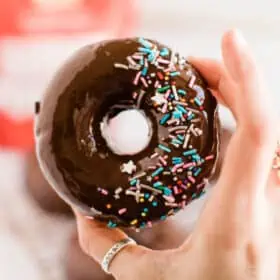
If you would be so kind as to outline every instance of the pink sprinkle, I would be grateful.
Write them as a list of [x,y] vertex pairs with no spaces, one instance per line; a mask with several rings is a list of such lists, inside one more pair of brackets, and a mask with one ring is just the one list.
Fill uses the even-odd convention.
[[181,163],[176,165],[172,168],[172,172],[175,172],[176,170],[184,165],[184,163]]
[[123,208],[118,211],[119,215],[120,215],[124,214],[127,210],[127,208]]
[[194,177],[190,176],[188,176],[189,181],[193,183],[195,183],[195,181]]
[[214,158],[214,155],[208,155],[210,156],[206,156],[205,159],[206,160],[210,160]]
[[167,102],[165,103],[164,104],[161,111],[162,111],[163,114],[164,112],[164,115],[167,111],[168,103]]
[[169,96],[171,91],[170,89],[168,91],[167,89],[167,93],[166,91],[164,98],[165,97],[166,100]]
[[152,226],[152,222],[150,221],[147,222],[147,227],[151,228]]
[[154,85],[155,88],[158,88],[159,84],[159,81],[157,79]]
[[167,201],[172,203],[176,200],[175,199],[173,196],[169,196],[163,195],[163,198]]
[[165,166],[167,166],[167,163],[161,155],[159,158],[159,161]]
[[159,58],[156,60],[160,63],[165,64],[170,64],[170,61],[160,58]]
[[133,82],[134,85],[138,85],[139,80],[141,73],[141,71],[139,71],[136,76]]
[[193,74],[192,76],[189,83],[189,87],[192,88],[196,79],[196,78]]
[[194,166],[194,163],[190,162],[191,163],[187,163],[183,165],[183,168],[186,169],[192,166]]
[[148,87],[148,85],[144,77],[142,77],[140,78],[142,82],[145,87]]
[[104,189],[101,189],[101,193],[105,195],[108,195],[108,191]]
[[177,130],[176,129],[175,134],[180,134],[185,133],[185,130]]
[[179,187],[175,186],[174,185],[173,189],[176,196],[179,192],[178,188]]
[[180,184],[180,187],[184,189],[187,189],[187,186],[183,184]]

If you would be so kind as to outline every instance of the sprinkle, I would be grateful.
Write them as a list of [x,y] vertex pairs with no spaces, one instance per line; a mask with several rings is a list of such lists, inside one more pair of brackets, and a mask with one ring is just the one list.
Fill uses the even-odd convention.
[[139,108],[141,104],[143,97],[144,96],[146,92],[142,90],[141,90],[138,96],[137,101],[137,107]]
[[[149,190],[158,194],[161,194],[162,192],[163,191],[159,190],[147,185],[141,184],[141,187],[144,189]],[[146,198],[149,198],[149,194],[146,193],[144,196]],[[147,196],[148,194],[148,197]]]
[[178,94],[185,96],[186,95],[186,91],[182,89],[179,89],[177,90]]
[[162,117],[160,121],[160,125],[164,125],[170,117],[171,116],[170,113],[165,114],[163,117]]
[[170,75],[172,77],[180,75],[180,72],[176,71],[177,72],[171,72]]
[[195,177],[199,175],[201,173],[202,169],[200,168],[198,168],[193,174]]
[[147,207],[142,210],[146,213],[147,213],[149,209]]
[[202,103],[197,97],[195,98],[194,99],[195,103],[199,106],[203,105],[202,104]]
[[143,77],[140,78],[140,79],[145,87],[146,87],[147,89],[148,85],[145,78]]
[[151,195],[148,201],[151,202],[153,201],[154,197],[155,196]]
[[171,171],[174,172],[176,172],[176,170],[184,165],[184,163],[180,163],[175,165],[174,166]]
[[192,162],[188,163],[187,163],[183,165],[183,168],[186,169],[190,167],[193,167],[194,165],[194,163]]
[[107,204],[106,207],[107,209],[111,209],[112,207],[112,205],[111,204]]
[[196,79],[195,75],[192,75],[189,83],[189,87],[192,88]]
[[156,182],[152,185],[157,188],[159,187],[162,187],[162,183],[158,181],[159,182]]
[[178,130],[184,130],[188,129],[188,126],[178,126],[170,128],[169,127],[168,131],[171,132]]
[[181,141],[175,138],[176,139],[172,139],[172,144],[179,145],[183,144],[182,143]]
[[[178,123],[178,120],[176,119],[172,119],[166,122],[168,123],[166,124],[171,125],[175,123]],[[169,132],[170,132],[170,131],[169,130]]]
[[153,201],[152,204],[153,207],[157,207],[158,206],[158,202],[157,201]]
[[108,191],[104,189],[101,189],[100,192],[104,195],[108,195]]
[[177,95],[177,90],[175,85],[172,85],[172,91],[175,97],[175,100],[179,100],[178,93]]
[[168,217],[164,215],[160,217],[160,220],[164,220]]
[[139,71],[136,76],[133,82],[134,85],[138,85],[139,79],[141,75],[141,71]]
[[143,38],[139,38],[138,40],[140,44],[141,43],[145,48],[152,48],[153,44],[152,43],[148,41]]
[[181,163],[183,161],[181,157],[172,157],[172,161],[174,162],[178,162],[179,161]]
[[127,208],[123,208],[119,210],[118,213],[120,215],[125,214],[123,213],[127,212]]
[[214,158],[214,155],[209,155],[205,157],[205,160],[210,160]]
[[136,64],[136,62],[131,58],[133,57],[129,56],[126,58],[130,65],[135,66]]
[[151,159],[156,158],[159,154],[156,152],[150,156]]
[[162,50],[161,48],[160,55],[163,56],[167,56],[169,54],[169,50],[167,48],[163,48]]
[[153,51],[152,50],[148,48],[139,47],[138,49],[139,51],[144,53],[149,54]]
[[144,211],[143,213],[142,211],[141,216],[145,217],[147,215]]
[[154,177],[158,175],[163,172],[164,168],[162,167],[159,168],[155,171],[153,172],[151,176]]
[[161,144],[158,145],[158,146],[160,149],[169,153],[171,152],[171,149]]
[[157,80],[156,79],[154,86],[156,88],[158,88],[160,84],[161,83]]
[[170,85],[167,85],[167,86],[159,88],[157,88],[157,91],[160,93],[162,93],[166,91],[170,88]]
[[192,155],[198,152],[197,151],[196,149],[191,149],[193,150],[190,150],[183,152],[183,155],[186,156]]
[[140,173],[135,175],[135,176],[130,179],[130,180],[134,180],[142,177],[146,175],[146,171],[145,173],[144,171]]
[[114,228],[118,225],[117,224],[111,221],[108,221],[107,227],[108,226],[110,228]]
[[152,222],[150,221],[147,222],[147,227],[152,228]]
[[130,224],[133,225],[137,224],[139,222],[137,221],[139,220],[135,219],[131,221]]
[[157,75],[160,80],[163,80],[164,78],[163,74],[161,72],[157,72]]
[[176,203],[173,203],[165,202],[165,206],[173,207],[177,207],[180,206]]
[[179,105],[177,105],[176,108],[182,112],[182,113],[187,114],[187,112],[185,108]]
[[126,65],[118,63],[114,63],[114,67],[117,68],[119,68],[127,70],[130,68]]
[[119,194],[124,190],[120,187],[115,190],[115,194]]
[[182,116],[182,112],[180,111],[173,111],[173,115],[172,113],[173,117],[173,118],[178,119],[180,119]]
[[148,68],[144,67],[146,68],[143,68],[142,73],[141,71],[142,76],[146,76],[148,71]]
[[169,196],[163,195],[163,198],[167,201],[171,203],[175,202],[175,198],[173,196]]
[[184,136],[180,135],[177,135],[177,138],[180,138],[178,139],[183,141],[184,140]]
[[167,163],[161,155],[159,158],[159,161],[165,166],[167,166]]
[[194,177],[190,176],[188,176],[189,181],[193,183],[193,185],[196,181]]
[[168,187],[164,188],[164,195],[168,196],[172,195],[172,191],[168,188],[166,188]]
[[133,186],[135,186],[137,183],[137,179],[134,179],[130,181],[130,185]]
[[170,64],[170,61],[168,60],[164,60],[166,59],[159,58],[157,61],[162,64]]

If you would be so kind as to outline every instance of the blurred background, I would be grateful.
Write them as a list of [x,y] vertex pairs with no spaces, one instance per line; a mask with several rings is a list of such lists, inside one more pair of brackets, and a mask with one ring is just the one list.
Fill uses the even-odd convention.
[[[103,279],[90,271],[87,275],[86,270],[92,263],[80,253],[75,236],[75,226],[70,210],[55,195],[44,180],[36,162],[32,132],[34,102],[39,99],[57,67],[74,51],[85,44],[109,38],[123,37],[136,35],[154,38],[175,48],[185,55],[220,57],[220,39],[223,32],[229,28],[236,27],[240,28],[249,42],[262,68],[269,87],[273,93],[275,105],[280,106],[279,84],[280,44],[280,20],[277,0],[237,0],[233,1],[207,0],[192,1],[184,0],[38,0],[0,0],[0,279],[27,279],[32,280],[51,279],[88,280]],[[230,114],[225,108],[221,108],[221,117],[224,128],[234,129],[234,123]],[[203,199],[193,205],[184,224],[190,226],[203,202]]]

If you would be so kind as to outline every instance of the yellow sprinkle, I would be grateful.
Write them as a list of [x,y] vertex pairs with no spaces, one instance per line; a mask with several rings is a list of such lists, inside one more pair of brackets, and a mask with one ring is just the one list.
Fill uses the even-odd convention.
[[110,204],[108,204],[106,205],[107,209],[111,209],[112,205]]
[[140,198],[140,202],[143,203],[145,201],[144,198]]
[[147,215],[145,214],[147,213],[143,212],[142,211],[141,216],[145,217]]
[[137,221],[139,220],[135,219],[131,221],[130,224],[133,225],[137,224],[139,222]]
[[189,183],[187,183],[187,186],[190,187],[192,185]]

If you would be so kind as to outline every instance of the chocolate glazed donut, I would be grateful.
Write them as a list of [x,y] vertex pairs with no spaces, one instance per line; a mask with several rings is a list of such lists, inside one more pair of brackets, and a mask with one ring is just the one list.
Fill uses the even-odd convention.
[[[216,164],[219,146],[219,123],[216,100],[210,93],[204,80],[191,64],[167,47],[155,41],[139,38],[107,41],[82,48],[61,68],[50,85],[40,105],[37,104],[36,132],[37,144],[37,153],[42,169],[50,183],[63,199],[80,210],[89,217],[94,217],[107,222],[109,227],[126,226],[137,228],[151,227],[153,222],[166,219],[202,194],[207,180],[213,172]],[[145,122],[147,143],[136,152],[119,150],[112,137],[108,136],[107,129],[109,124],[128,111],[132,111]],[[136,127],[130,133],[138,132]],[[122,134],[123,139],[130,134]]]

